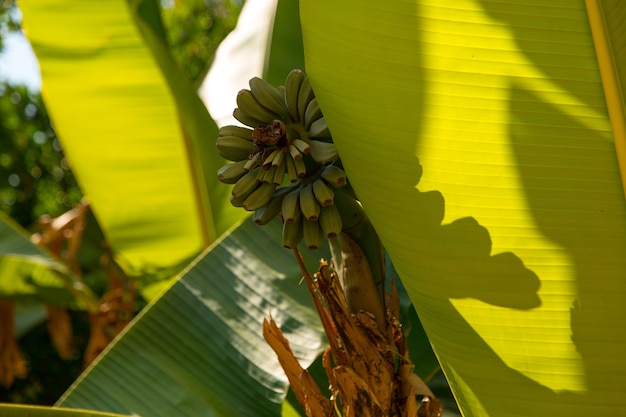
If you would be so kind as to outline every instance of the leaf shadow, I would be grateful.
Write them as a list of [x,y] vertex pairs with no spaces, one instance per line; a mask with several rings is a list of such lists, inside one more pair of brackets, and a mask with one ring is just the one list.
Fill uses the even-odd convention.
[[[402,200],[398,202],[403,212],[410,213],[411,221],[406,223],[405,235],[409,237],[413,246],[409,248],[395,246],[390,241],[389,252],[407,260],[418,271],[414,279],[403,281],[410,294],[458,402],[466,415],[486,415],[495,416],[514,415],[514,410],[533,408],[534,416],[549,417],[556,415],[581,415],[579,406],[582,396],[573,392],[556,392],[508,365],[452,304],[455,299],[472,298],[494,306],[522,310],[538,309],[543,305],[539,293],[541,280],[514,252],[492,253],[492,242],[489,230],[472,217],[460,218],[444,225],[445,197],[440,191],[420,191],[419,184],[423,170],[416,155],[416,143],[411,141],[395,141],[398,166],[413,168],[403,176],[397,176]],[[416,96],[412,105],[415,122],[412,130],[415,138],[421,138],[424,93]],[[396,262],[399,274],[403,277],[401,262]],[[425,85],[420,85],[415,90],[425,91]],[[414,15],[420,16],[419,5]],[[418,79],[425,80],[423,73]]]
[[[453,304],[454,299],[473,298],[494,306],[524,310],[539,308],[542,304],[538,292],[541,283],[536,273],[527,268],[519,257],[510,252],[492,254],[492,246],[489,231],[473,217],[465,217],[446,224],[441,224],[446,200],[439,191],[422,192],[407,182],[406,191],[411,197],[408,203],[415,208],[415,217],[420,219],[408,228],[407,235],[415,236],[413,256],[421,273],[418,278],[404,283],[410,290],[416,310],[422,319],[425,327],[459,404],[464,411],[483,409],[487,415],[499,416],[505,415],[515,406],[515,402],[526,403],[531,397],[544,406],[534,415],[548,417],[563,410],[574,399],[575,393],[558,394],[508,365],[504,361],[460,313]],[[507,397],[501,387],[514,387],[516,392]]]
[[[623,197],[618,165],[613,143],[606,136],[583,126],[576,120],[545,102],[540,102],[533,92],[514,85],[511,91],[511,102],[537,102],[532,112],[513,109],[514,120],[510,125],[510,138],[527,201],[534,219],[543,234],[564,249],[572,261],[577,297],[570,310],[571,316],[572,341],[582,359],[587,390],[579,400],[581,404],[606,404],[609,415],[612,407],[618,406],[626,411],[626,401],[621,388],[626,385],[626,363],[623,359],[623,350],[626,345],[626,316],[624,308],[626,304],[626,258],[623,252],[626,240],[625,202]],[[568,143],[564,145],[562,138],[552,134],[552,127],[541,122],[543,114],[551,114],[551,125],[561,126],[568,137]]]

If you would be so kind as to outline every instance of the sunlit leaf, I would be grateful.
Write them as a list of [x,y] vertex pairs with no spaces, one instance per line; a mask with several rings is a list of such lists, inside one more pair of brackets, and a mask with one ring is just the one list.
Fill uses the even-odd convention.
[[75,174],[112,248],[129,271],[141,273],[142,269],[172,266],[196,254],[243,215],[231,209],[227,199],[228,188],[219,187],[212,171],[222,164],[212,144],[217,130],[189,83],[176,68],[167,49],[155,1],[92,1],[72,3],[56,0],[20,2],[27,34],[39,59],[43,81],[42,92],[56,130]]
[[[351,182],[389,252],[415,306],[465,415],[480,416],[532,416],[618,414],[626,408],[623,387],[626,383],[626,338],[622,330],[626,325],[626,205],[614,142],[623,139],[607,117],[613,105],[605,95],[584,2],[527,0],[520,2],[461,0],[447,2],[421,1],[304,1],[300,2],[307,70]],[[624,39],[623,18],[605,26],[621,52]],[[611,17],[623,15],[626,3],[609,0]]]

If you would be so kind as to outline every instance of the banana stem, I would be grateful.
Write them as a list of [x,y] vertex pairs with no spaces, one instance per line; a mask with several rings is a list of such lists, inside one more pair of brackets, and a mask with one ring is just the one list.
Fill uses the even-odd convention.
[[360,247],[367,259],[377,291],[381,304],[385,307],[385,281],[386,273],[384,248],[373,226],[359,202],[347,195],[340,189],[335,192],[335,203],[341,216],[343,227],[342,231],[351,237]]

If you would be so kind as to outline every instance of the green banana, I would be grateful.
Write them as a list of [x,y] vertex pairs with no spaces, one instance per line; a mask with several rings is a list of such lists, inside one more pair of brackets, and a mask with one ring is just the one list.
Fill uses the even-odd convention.
[[311,155],[315,161],[320,163],[329,162],[337,159],[338,155],[337,150],[334,144],[330,142],[324,142],[316,140],[311,140],[310,143],[311,151]]
[[253,217],[253,221],[258,225],[264,225],[268,223],[276,217],[280,213],[283,199],[289,190],[287,186],[276,190],[272,196],[270,202],[264,206],[254,211]]
[[292,187],[287,187],[293,190],[286,194],[282,201],[281,208],[281,215],[285,223],[293,223],[295,219],[301,217],[301,214],[299,202],[299,194],[300,186],[296,186]]
[[334,192],[323,180],[318,178],[318,179],[314,181],[312,186],[315,197],[321,206],[328,206],[333,205],[334,199]]
[[272,162],[276,156],[282,152],[282,150],[278,149],[274,149],[269,155],[269,156],[265,158],[262,164],[265,169],[269,169],[269,165],[270,167],[272,164]]
[[323,233],[329,238],[333,238],[337,236],[341,232],[342,228],[342,221],[340,216],[339,211],[335,205],[331,205],[327,206],[323,206],[320,212],[319,223]]
[[251,158],[246,161],[244,167],[248,172],[259,164],[261,152],[257,152]]
[[275,168],[275,173],[273,179],[273,183],[276,185],[281,185],[283,181],[285,172],[286,172],[287,163],[287,159],[290,159],[288,158],[283,158],[282,162],[277,166]]
[[271,183],[263,183],[246,198],[243,204],[243,208],[248,211],[253,211],[258,209],[268,204],[269,203],[276,188],[275,184]]
[[259,166],[257,172],[256,179],[261,182],[263,182],[265,177],[267,174],[268,170],[263,167],[264,166]]
[[303,228],[301,223],[303,222],[302,218],[303,217],[299,216],[291,223],[284,222],[283,225],[282,240],[283,246],[289,249],[293,249],[299,244],[302,239],[303,235]]
[[295,139],[292,141],[292,145],[296,147],[302,154],[309,154],[311,150],[310,145],[306,142],[303,140],[299,139]]
[[218,179],[222,182],[228,184],[235,184],[241,177],[247,173],[247,171],[245,168],[245,164],[249,161],[245,160],[242,160],[231,164],[227,164],[218,170]]
[[344,170],[334,165],[327,165],[324,169],[321,174],[321,178],[335,188],[340,188],[347,184],[347,178]]
[[264,107],[273,113],[286,119],[289,115],[289,112],[283,98],[283,93],[273,86],[264,80],[258,77],[253,77],[249,82],[250,90],[255,99]]
[[290,114],[291,119],[294,123],[299,121],[298,105],[298,101],[299,91],[302,84],[305,78],[304,74],[301,70],[295,69],[288,74],[285,83],[285,87],[284,100],[286,104]]
[[261,121],[265,124],[270,124],[273,120],[281,118],[280,116],[262,106],[255,98],[250,90],[243,89],[238,92],[236,100],[239,109],[240,109],[248,116]]
[[244,199],[236,197],[235,196],[231,194],[230,198],[230,202],[232,206],[237,207],[242,207]]
[[245,139],[252,141],[252,136],[253,130],[246,127],[239,126],[233,125],[229,125],[219,128],[219,136],[223,137],[224,136],[236,136]]
[[233,117],[245,125],[255,128],[266,124],[268,123],[257,119],[250,116],[239,108],[235,108],[233,112]]
[[298,180],[298,176],[295,165],[294,161],[291,157],[287,157],[286,160],[286,164],[287,172],[289,179],[290,183],[295,184]]
[[261,182],[257,180],[257,174],[260,169],[261,168],[257,167],[243,176],[237,181],[233,187],[232,191],[232,195],[238,203],[240,201],[242,205],[247,197],[249,195],[261,185]]
[[310,101],[315,98],[313,90],[308,77],[305,77],[301,84],[298,94],[298,99],[297,106],[299,119],[302,123],[305,119],[306,108]]
[[300,178],[304,178],[306,175],[306,166],[304,160],[300,158],[301,159],[293,159],[296,170],[297,176]]
[[312,123],[309,129],[309,136],[319,138],[327,138],[331,137],[331,135],[328,126],[324,117],[321,117]]
[[247,160],[250,154],[256,150],[256,147],[252,141],[236,136],[225,136],[217,138],[216,142],[216,146],[219,154],[225,159],[233,161],[239,161],[245,159]]
[[297,147],[292,144],[290,144],[289,147],[289,151],[290,155],[293,160],[297,160],[302,159],[302,154],[298,149]]
[[314,222],[318,220],[321,206],[316,199],[313,192],[313,188],[311,184],[308,184],[300,189],[299,199],[300,201],[300,209],[306,220],[310,222]]
[[304,126],[307,131],[309,130],[313,122],[321,118],[323,115],[320,108],[318,103],[317,98],[313,98],[308,104],[305,111],[304,122]]
[[302,228],[303,230],[303,235],[306,246],[310,249],[318,249],[322,245],[323,241],[323,233],[319,224],[317,221],[309,221],[303,220]]
[[276,167],[282,164],[283,160],[284,162],[285,153],[284,149],[280,149],[278,153],[279,154],[276,154],[272,160],[272,166],[275,167]]
[[273,182],[276,172],[276,168],[270,165],[268,169],[264,169],[265,173],[262,180],[265,183],[269,184],[273,184]]

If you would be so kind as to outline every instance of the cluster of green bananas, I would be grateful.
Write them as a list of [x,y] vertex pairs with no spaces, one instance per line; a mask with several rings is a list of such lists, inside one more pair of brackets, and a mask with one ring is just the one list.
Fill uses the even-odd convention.
[[341,218],[334,202],[335,190],[346,185],[346,174],[339,166],[338,155],[329,130],[309,81],[302,71],[294,70],[286,77],[285,86],[275,87],[258,77],[252,78],[249,83],[250,89],[241,90],[237,96],[237,107],[233,114],[236,119],[248,127],[229,125],[220,129],[216,145],[221,156],[233,162],[218,170],[218,177],[223,183],[234,184],[230,200],[233,205],[254,212],[254,221],[261,226],[279,215],[283,221],[283,246],[293,249],[303,238],[307,247],[314,249],[322,244],[324,237],[333,237],[340,233],[342,225]]

